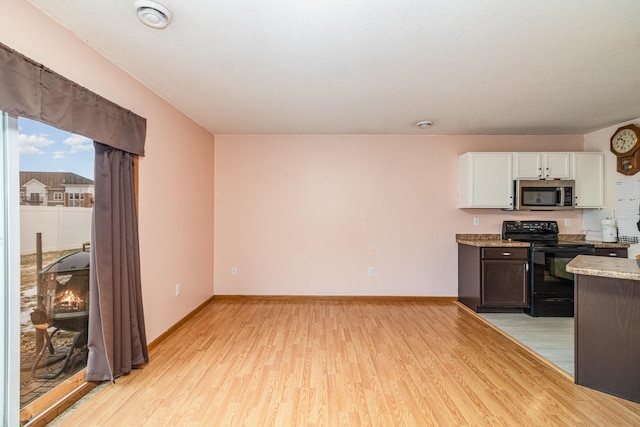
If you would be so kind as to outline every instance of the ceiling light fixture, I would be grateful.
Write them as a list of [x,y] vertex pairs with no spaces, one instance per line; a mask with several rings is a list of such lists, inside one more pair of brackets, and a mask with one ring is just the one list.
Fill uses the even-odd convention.
[[163,29],[167,27],[172,18],[171,12],[164,6],[152,0],[136,0],[134,3],[137,15],[141,22],[150,27],[157,29]]
[[424,120],[416,123],[416,125],[420,128],[425,129],[431,127],[433,124],[433,122],[428,120]]

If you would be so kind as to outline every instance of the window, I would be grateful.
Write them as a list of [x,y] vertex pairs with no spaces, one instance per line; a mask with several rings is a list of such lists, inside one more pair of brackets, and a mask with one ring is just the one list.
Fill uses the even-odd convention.
[[[32,192],[25,191],[29,204],[42,206],[44,201],[56,201],[57,209],[32,208],[28,206],[22,206],[20,212],[21,231],[24,235],[20,242],[19,250],[22,269],[20,282],[20,349],[22,362],[20,380],[20,406],[24,407],[83,367],[86,362],[86,347],[73,345],[73,340],[82,330],[82,324],[88,317],[86,307],[89,272],[77,270],[54,277],[52,273],[41,274],[39,281],[36,272],[38,252],[42,259],[42,271],[47,271],[48,266],[65,256],[83,259],[88,255],[83,249],[83,243],[90,241],[91,219],[92,209],[80,211],[66,207],[83,207],[82,186],[92,185],[94,159],[93,142],[88,139],[75,136],[76,141],[81,141],[85,149],[75,152],[64,143],[72,134],[30,119],[20,117],[19,122],[19,143],[23,148],[19,157],[21,186],[34,179],[43,184]],[[43,306],[52,326],[47,331],[56,354],[72,351],[68,361],[51,358],[46,349],[41,358],[49,357],[51,362],[44,367],[36,362],[42,348],[30,313]],[[64,283],[65,289],[73,291],[73,299],[60,302],[54,298],[49,302],[48,295],[56,295],[61,289],[55,285]],[[30,146],[31,142],[45,135],[47,139],[46,143]],[[41,238],[41,250],[37,247],[38,233]],[[68,193],[62,190],[67,184],[71,184]],[[48,194],[44,188],[54,188]],[[37,367],[34,373],[30,373],[33,366]],[[73,185],[78,180],[81,185]],[[59,332],[52,333],[57,327]]]
[[81,193],[69,193],[69,201],[68,206],[71,207],[82,207],[83,205],[82,200],[84,199],[84,195]]

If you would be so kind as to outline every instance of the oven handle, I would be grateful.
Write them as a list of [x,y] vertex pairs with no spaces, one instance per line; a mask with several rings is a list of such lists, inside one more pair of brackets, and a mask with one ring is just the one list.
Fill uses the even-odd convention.
[[540,247],[536,248],[534,246],[532,252],[553,253],[565,254],[574,252],[575,256],[580,255],[586,255],[595,253],[595,248],[591,247],[583,247],[561,248],[556,247],[552,248],[544,248]]

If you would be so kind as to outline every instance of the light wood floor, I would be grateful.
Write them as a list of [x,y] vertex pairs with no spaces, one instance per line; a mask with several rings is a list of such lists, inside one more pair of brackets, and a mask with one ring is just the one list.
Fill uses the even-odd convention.
[[54,424],[62,426],[395,426],[530,425],[534,426],[577,425],[640,426],[640,405],[576,385],[564,374],[541,361],[455,302],[445,301],[315,300],[311,299],[269,300],[216,299],[151,351],[149,365],[102,387],[81,405]]

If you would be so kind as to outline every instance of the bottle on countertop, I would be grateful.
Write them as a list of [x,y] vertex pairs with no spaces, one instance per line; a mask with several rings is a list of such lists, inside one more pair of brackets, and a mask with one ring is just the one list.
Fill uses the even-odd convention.
[[602,242],[609,242],[613,243],[617,242],[617,230],[616,223],[615,219],[609,218],[602,220]]

